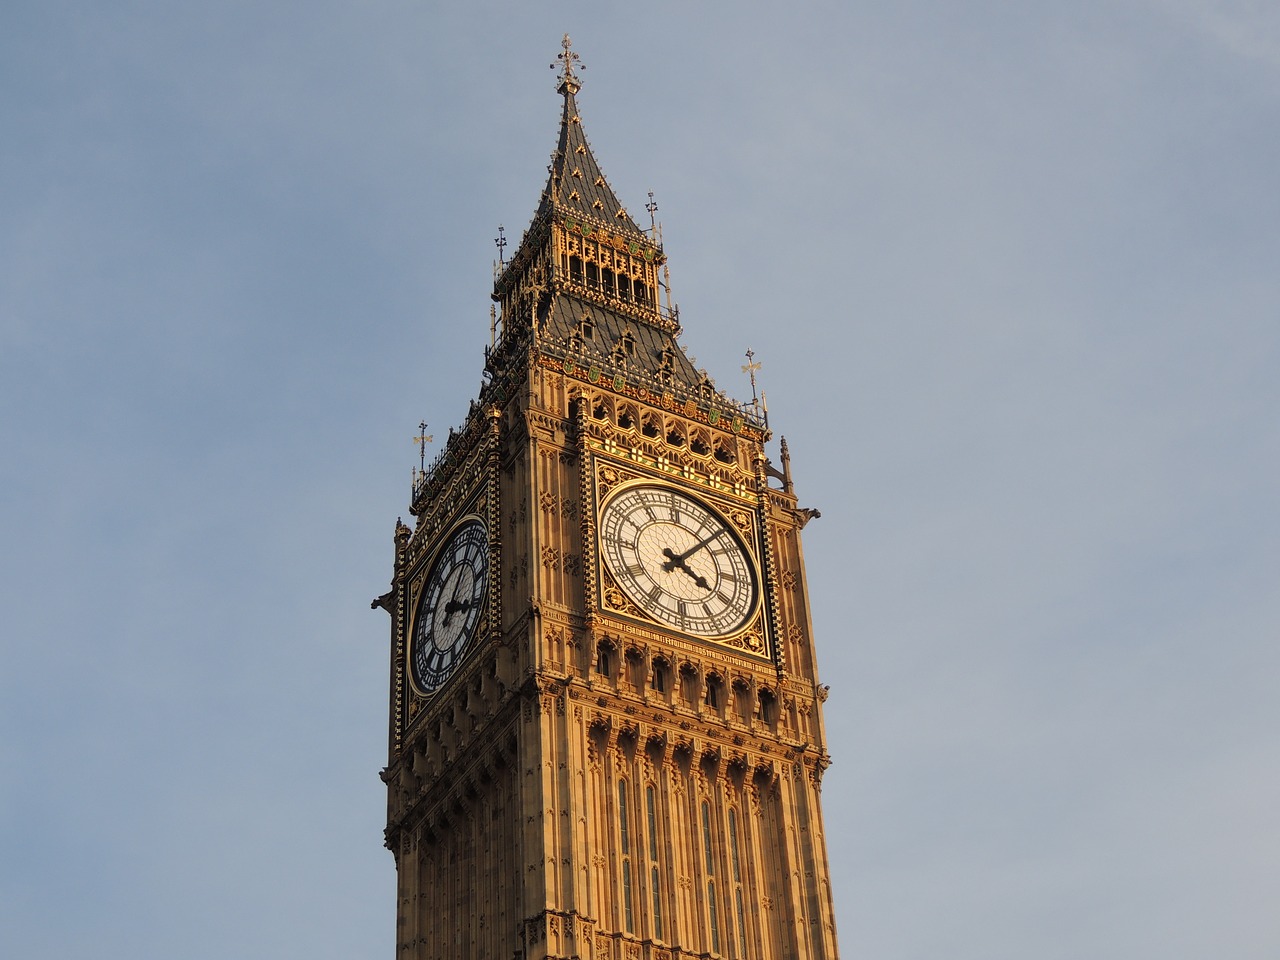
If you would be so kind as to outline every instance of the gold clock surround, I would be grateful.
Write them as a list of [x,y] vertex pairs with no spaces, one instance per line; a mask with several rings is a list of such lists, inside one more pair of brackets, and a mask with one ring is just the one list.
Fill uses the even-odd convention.
[[[491,560],[488,548],[488,534],[483,518],[473,513],[458,519],[450,528],[428,564],[424,564],[412,598],[413,619],[410,625],[408,653],[410,678],[415,694],[431,697],[440,690],[463,663],[483,631]],[[437,580],[442,592],[435,606],[425,609]],[[432,664],[434,684],[429,685],[423,681],[427,661]],[[463,619],[450,621],[458,614],[464,614]],[[421,648],[430,645],[425,655]],[[447,631],[436,637],[435,631]]]
[[[729,647],[759,656],[767,656],[764,609],[766,584],[762,575],[757,546],[757,526],[751,506],[726,500],[722,495],[596,458],[596,553],[599,573],[597,602],[602,611],[705,642]],[[656,557],[646,564],[630,550],[610,548],[609,516],[622,501],[648,491],[673,497],[687,506],[702,523],[702,533],[728,552],[729,565],[700,559],[684,564],[678,554],[668,554],[663,570],[654,569]],[[713,610],[698,618],[694,603],[700,595],[714,595],[714,589],[728,583],[736,573],[748,580]],[[669,542],[682,543],[686,550],[700,538],[687,531]],[[710,576],[706,591],[698,589],[696,577]],[[688,602],[687,617],[676,605],[684,601]],[[623,563],[621,554],[631,552],[630,564]],[[666,523],[656,523],[648,528],[651,532]],[[634,568],[636,563],[650,568],[643,571]],[[673,583],[663,586],[664,573]],[[690,589],[681,589],[688,578]]]

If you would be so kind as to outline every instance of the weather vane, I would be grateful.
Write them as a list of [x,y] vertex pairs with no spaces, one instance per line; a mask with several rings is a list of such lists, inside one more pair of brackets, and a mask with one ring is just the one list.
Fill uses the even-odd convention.
[[433,441],[433,437],[425,433],[428,424],[425,420],[419,423],[420,434],[413,438],[414,442],[420,446],[420,474],[425,474],[425,448],[427,444]]
[[[566,33],[563,37],[561,44],[564,51],[556,56],[556,60],[559,61],[561,70],[560,79],[563,85],[567,86],[572,93],[580,86],[580,82],[574,72],[574,63],[579,64],[580,69],[585,69],[585,65],[580,65],[580,56],[571,49],[571,37]],[[552,63],[549,68],[556,69],[558,64]]]

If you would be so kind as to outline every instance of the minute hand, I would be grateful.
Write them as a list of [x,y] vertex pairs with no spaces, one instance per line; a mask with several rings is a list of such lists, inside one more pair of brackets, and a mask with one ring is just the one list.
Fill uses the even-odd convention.
[[683,565],[685,560],[720,536],[721,531],[716,531],[679,555],[673,555],[668,549],[663,552],[670,558],[663,565],[663,569],[668,572]]

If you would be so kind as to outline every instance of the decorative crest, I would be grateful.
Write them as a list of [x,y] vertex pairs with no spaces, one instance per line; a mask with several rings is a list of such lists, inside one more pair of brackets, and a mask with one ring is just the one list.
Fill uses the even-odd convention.
[[[561,72],[559,77],[560,82],[556,90],[563,94],[567,92],[572,95],[576,95],[581,86],[580,79],[574,74],[574,64],[581,62],[578,54],[572,51],[570,36],[566,33],[563,37],[561,44],[563,51],[555,57],[559,61]],[[549,68],[556,69],[558,64],[552,63]],[[585,65],[580,65],[580,69],[585,69]]]

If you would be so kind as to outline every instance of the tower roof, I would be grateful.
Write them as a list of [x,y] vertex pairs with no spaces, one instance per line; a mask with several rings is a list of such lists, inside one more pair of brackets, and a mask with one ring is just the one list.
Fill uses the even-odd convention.
[[562,68],[558,90],[564,99],[558,143],[551,162],[549,176],[535,217],[557,214],[596,223],[624,236],[646,239],[646,235],[634,222],[606,180],[585,137],[575,98],[582,84],[572,68],[579,56],[571,50],[568,34],[562,40],[563,53],[557,56]]

